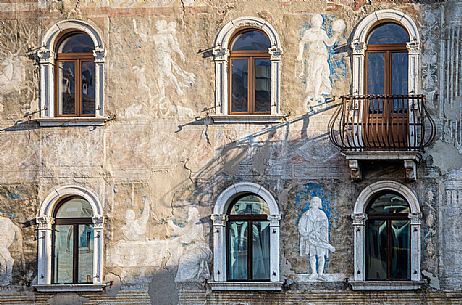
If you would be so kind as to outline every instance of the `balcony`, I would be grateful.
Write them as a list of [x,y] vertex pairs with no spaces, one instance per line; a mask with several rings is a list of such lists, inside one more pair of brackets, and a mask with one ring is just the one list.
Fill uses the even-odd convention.
[[434,140],[436,132],[435,124],[425,106],[425,97],[421,95],[368,95],[366,96],[344,96],[340,105],[336,110],[329,123],[330,138],[333,144],[339,147],[346,156],[350,167],[353,179],[361,179],[361,172],[358,161],[365,160],[403,160],[407,179],[416,180],[416,164],[420,159],[420,153]]

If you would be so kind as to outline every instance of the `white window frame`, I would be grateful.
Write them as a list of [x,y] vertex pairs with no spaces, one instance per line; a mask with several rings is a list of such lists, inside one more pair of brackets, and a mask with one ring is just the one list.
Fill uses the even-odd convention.
[[[37,52],[40,64],[40,90],[39,117],[37,120],[40,124],[46,126],[79,125],[102,125],[106,119],[104,116],[104,66],[106,51],[99,30],[93,25],[87,22],[80,20],[64,20],[55,24],[47,31],[42,40],[41,47]],[[62,32],[75,30],[86,33],[92,40],[95,47],[93,51],[95,66],[95,117],[58,117],[54,108],[55,90],[55,65],[56,55],[54,51],[59,37]]]
[[[87,290],[101,290],[103,286],[103,226],[104,222],[102,205],[95,194],[83,187],[76,185],[69,185],[54,188],[42,203],[36,219],[37,227],[38,253],[37,261],[38,279],[37,285],[33,286],[39,291],[64,291]],[[93,212],[92,221],[93,219],[94,239],[93,268],[93,284],[51,284],[52,270],[52,226],[54,221],[53,214],[58,204],[64,199],[71,196],[77,196],[83,198],[91,205]]]
[[[226,223],[228,219],[227,214],[229,206],[237,196],[246,193],[251,193],[259,196],[267,203],[269,210],[268,220],[270,224],[270,282],[276,283],[280,283],[279,258],[279,224],[281,217],[277,203],[271,193],[258,184],[246,182],[240,182],[229,187],[219,195],[211,218],[213,222],[213,278],[215,282],[227,282],[226,249]],[[253,286],[257,289],[262,290],[281,290],[276,286],[258,285],[254,282],[243,282],[240,284],[231,284],[233,290],[238,290],[238,286],[248,290],[248,286]]]
[[[420,206],[414,193],[404,185],[394,181],[380,181],[367,186],[360,194],[356,201],[353,214],[352,213],[353,225],[354,247],[354,282],[352,282],[353,288],[358,287],[365,290],[370,289],[374,290],[381,289],[418,289],[417,285],[406,285],[406,282],[396,280],[397,286],[390,286],[387,281],[378,282],[365,280],[365,227],[367,219],[366,208],[375,195],[381,192],[388,191],[392,191],[398,193],[406,200],[410,207],[409,217],[411,226],[410,232],[411,236],[411,264],[410,268],[411,272],[411,282],[421,282],[421,276],[420,264],[421,258],[421,243],[420,239],[421,221],[421,217]],[[359,285],[354,284],[358,281]],[[374,282],[379,284],[373,285]]]
[[[247,16],[238,18],[227,23],[219,32],[215,40],[213,50],[213,59],[215,63],[215,114],[213,118],[215,122],[232,122],[242,120],[249,122],[255,121],[256,122],[276,120],[282,118],[280,100],[281,74],[281,57],[283,52],[280,39],[278,34],[271,24],[260,18]],[[256,114],[248,115],[230,115],[228,107],[229,96],[228,83],[228,68],[231,40],[236,33],[244,29],[255,29],[263,31],[270,40],[271,46],[268,50],[271,62],[271,115],[260,115]]]
[[364,81],[365,55],[367,48],[367,38],[371,31],[377,24],[389,21],[396,23],[404,27],[409,34],[410,40],[407,44],[408,52],[408,91],[410,95],[420,93],[420,58],[421,54],[420,49],[421,42],[419,33],[415,22],[407,15],[399,11],[390,9],[387,9],[374,12],[363,19],[358,25],[354,33],[351,45],[353,57],[352,68],[353,81],[352,86],[353,95],[364,95]]

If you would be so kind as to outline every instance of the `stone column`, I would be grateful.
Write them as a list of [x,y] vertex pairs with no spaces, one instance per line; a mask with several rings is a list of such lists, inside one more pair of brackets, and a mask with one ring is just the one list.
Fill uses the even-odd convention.
[[222,282],[226,281],[226,227],[227,215],[213,214],[211,217],[213,223],[213,277],[214,281],[218,282]]
[[365,223],[367,219],[367,214],[352,214],[353,224],[354,246],[354,281],[365,281]]
[[103,251],[104,237],[103,233],[104,219],[103,217],[93,217],[94,241],[93,265],[93,284],[103,284]]
[[37,261],[38,259],[38,284],[51,284],[51,256],[52,250],[51,245],[51,241],[53,218],[48,216],[37,218],[36,222],[37,224],[37,230],[38,252]]
[[228,114],[228,62],[229,50],[221,47],[217,47],[213,49],[215,65],[215,113],[218,115],[223,115]]
[[271,271],[270,278],[271,282],[276,282],[280,281],[279,262],[279,254],[280,250],[279,241],[279,233],[280,235],[279,227],[279,223],[281,216],[279,215],[271,215],[267,217],[270,222],[270,273]]

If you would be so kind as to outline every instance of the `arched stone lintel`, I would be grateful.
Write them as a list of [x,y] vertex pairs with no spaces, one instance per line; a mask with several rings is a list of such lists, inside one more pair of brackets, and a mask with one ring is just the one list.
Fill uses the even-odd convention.
[[409,34],[410,38],[410,43],[419,45],[421,41],[417,26],[411,17],[399,11],[391,9],[386,9],[374,12],[362,20],[358,25],[354,33],[352,44],[352,49],[356,45],[363,43],[362,45],[365,46],[366,44],[366,39],[372,28],[380,22],[389,21],[393,21],[401,25],[406,29]]
[[269,191],[264,188],[256,183],[245,182],[241,182],[232,185],[222,192],[218,198],[216,204],[214,208],[213,214],[217,215],[221,215],[226,214],[228,207],[232,200],[238,195],[244,193],[253,193],[261,197],[268,205],[269,210],[271,215],[280,215],[278,206],[274,198]]
[[93,42],[95,46],[95,50],[104,50],[104,44],[100,34],[101,33],[95,25],[89,22],[80,20],[72,19],[64,20],[54,24],[46,33],[43,38],[41,46],[49,50],[53,50],[56,42],[56,40],[60,33],[67,30],[78,30],[84,32],[89,35]]
[[58,203],[63,199],[70,196],[78,196],[83,198],[89,202],[92,208],[93,212],[93,218],[96,219],[101,218],[103,214],[103,210],[99,200],[95,194],[91,191],[81,186],[75,185],[67,185],[54,188],[41,204],[39,212],[37,218],[47,217],[47,218],[51,219],[55,208]]
[[379,181],[368,186],[362,191],[356,201],[354,209],[354,215],[360,215],[365,214],[366,207],[372,197],[376,194],[383,191],[394,191],[398,193],[404,197],[408,203],[411,210],[411,214],[420,215],[420,206],[418,202],[417,198],[413,192],[409,188],[404,185],[394,181]]
[[281,42],[280,38],[278,34],[271,24],[264,20],[260,18],[251,16],[245,16],[233,20],[224,25],[218,34],[214,43],[214,48],[224,48],[229,49],[229,44],[231,39],[236,32],[244,28],[254,28],[259,29],[265,32],[269,39],[271,43],[271,47],[275,47],[281,51]]

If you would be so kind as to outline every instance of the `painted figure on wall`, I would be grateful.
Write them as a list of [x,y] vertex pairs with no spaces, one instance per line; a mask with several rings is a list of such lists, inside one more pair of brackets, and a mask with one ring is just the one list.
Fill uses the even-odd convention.
[[123,233],[126,240],[133,241],[146,240],[147,223],[149,219],[150,213],[150,206],[149,202],[147,198],[143,197],[142,199],[144,206],[143,211],[141,215],[142,216],[135,220],[135,212],[131,209],[127,209],[125,217],[126,223],[123,227]]
[[332,86],[330,78],[329,57],[328,47],[333,46],[340,38],[345,29],[345,24],[343,20],[336,20],[332,25],[332,37],[328,37],[325,29],[323,29],[323,17],[316,13],[311,20],[311,27],[304,32],[299,44],[299,52],[297,58],[301,63],[301,71],[299,75],[305,82],[305,92],[307,95],[305,99],[305,104],[313,107],[314,103],[324,103],[325,97],[331,94]]
[[164,20],[160,20],[156,22],[157,34],[154,35],[153,40],[155,42],[157,53],[156,62],[157,66],[160,70],[157,81],[160,92],[160,100],[166,98],[165,90],[169,84],[174,85],[177,93],[180,96],[184,95],[184,88],[188,88],[195,82],[195,75],[182,69],[173,58],[175,53],[180,57],[181,61],[185,62],[185,55],[181,50],[176,35],[176,22],[168,22]]
[[2,233],[2,238],[0,238],[0,285],[3,286],[11,284],[12,278],[12,273],[14,264],[14,260],[10,252],[10,248],[16,241],[22,246],[22,236],[20,228],[16,225],[8,218],[4,217],[0,217],[0,230]]
[[303,214],[299,221],[298,227],[300,234],[300,256],[308,256],[310,261],[311,273],[310,279],[322,278],[324,273],[325,263],[326,258],[329,256],[329,252],[335,252],[335,248],[329,243],[329,224],[328,219],[324,211],[321,210],[322,202],[319,197],[313,197],[310,204],[310,209]]

